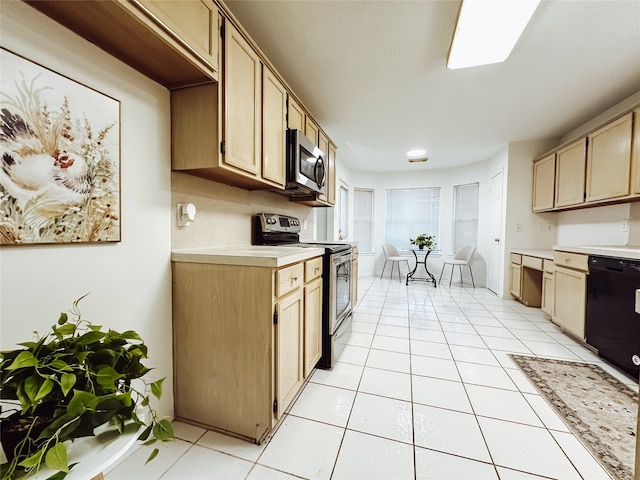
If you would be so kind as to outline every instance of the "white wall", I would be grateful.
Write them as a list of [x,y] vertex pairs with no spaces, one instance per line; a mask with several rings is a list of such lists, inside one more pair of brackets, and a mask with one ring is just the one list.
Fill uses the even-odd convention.
[[119,100],[121,104],[121,208],[122,242],[106,244],[20,246],[0,248],[0,348],[13,349],[17,342],[31,340],[33,330],[44,334],[63,311],[67,311],[74,300],[85,294],[91,294],[80,303],[86,319],[116,330],[135,329],[145,339],[150,355],[147,365],[156,368],[149,375],[150,380],[166,376],[163,401],[157,405],[161,415],[173,416],[172,373],[170,247],[171,240],[169,92],[165,88],[143,76],[21,2],[2,2],[2,46]]
[[[503,240],[505,258],[512,249],[534,249],[551,250],[556,238],[556,218],[554,213],[533,213],[531,209],[532,201],[532,179],[533,175],[532,160],[557,144],[556,140],[543,139],[531,141],[513,142],[509,144],[506,174],[506,195],[503,199],[505,207],[504,231]],[[503,266],[502,283],[499,294],[503,296],[508,295],[508,284],[510,276],[510,263],[506,261]]]
[[[557,245],[626,245],[629,239],[630,203],[596,207],[557,213],[558,230],[557,235]],[[623,229],[623,221],[628,223]]]
[[[458,168],[442,170],[422,170],[414,172],[378,173],[355,171],[350,172],[350,188],[374,189],[374,234],[373,243],[375,251],[369,254],[360,252],[359,263],[360,276],[380,275],[385,260],[381,247],[384,240],[385,191],[389,189],[431,187],[441,187],[440,232],[437,242],[442,254],[430,254],[428,262],[429,270],[438,276],[442,267],[442,259],[453,255],[452,229],[453,187],[457,185],[479,182],[479,217],[478,250],[473,263],[474,278],[477,285],[484,285],[486,280],[486,263],[488,256],[488,224],[487,220],[488,210],[488,181],[493,171],[492,164],[487,161]],[[409,253],[410,264],[413,265],[413,255]],[[389,275],[390,269],[388,264],[385,275]]]

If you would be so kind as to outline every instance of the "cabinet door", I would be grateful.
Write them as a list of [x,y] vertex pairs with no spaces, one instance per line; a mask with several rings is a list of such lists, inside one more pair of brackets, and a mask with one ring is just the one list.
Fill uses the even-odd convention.
[[290,96],[288,98],[288,107],[287,124],[289,129],[296,129],[302,132],[306,131],[305,130],[306,122],[306,116],[301,106]]
[[543,281],[542,288],[542,311],[549,315],[553,315],[554,291],[554,278],[553,273],[544,272],[542,280]]
[[320,277],[304,286],[304,377],[308,378],[322,354],[322,336],[321,332],[322,320],[322,278]]
[[633,127],[633,154],[631,171],[632,170],[631,180],[632,184],[631,189],[632,194],[636,195],[640,194],[640,109],[634,110]]
[[510,293],[517,298],[521,298],[521,272],[522,270],[521,265],[513,263],[511,265],[511,273],[510,282],[511,280],[510,289]]
[[586,138],[578,141],[558,151],[556,159],[556,175],[555,206],[558,207],[577,205],[584,203],[585,192],[584,194],[586,167]]
[[623,117],[607,125],[588,136],[587,174],[586,187],[586,198],[587,202],[603,200],[629,195],[633,113],[629,113]]
[[533,193],[532,210],[535,212],[554,209],[555,179],[555,161],[556,163],[555,153],[554,153],[538,161],[533,164]]
[[224,125],[224,138],[225,144],[223,162],[253,175],[259,176],[260,172],[261,160],[261,94],[262,64],[257,54],[240,33],[227,20],[225,28],[224,86],[225,98],[223,107],[225,112]]
[[302,289],[298,289],[277,303],[276,308],[277,313],[276,336],[276,355],[275,378],[277,408],[275,412],[276,418],[280,418],[297,393],[303,382],[302,353],[302,340],[303,302]]
[[218,50],[219,46],[218,13],[217,5],[211,0],[191,0],[187,1],[165,0],[137,0],[139,8],[146,9],[166,31],[194,56],[198,60],[216,72],[218,69]]
[[564,329],[578,338],[584,340],[585,336],[586,290],[586,273],[556,266],[554,277],[554,295],[553,320]]
[[330,205],[335,205],[336,201],[336,188],[337,184],[336,175],[337,150],[335,145],[329,142],[329,149],[327,171],[327,186],[326,190],[327,200]]
[[307,117],[306,118],[305,130],[305,134],[314,144],[314,145],[318,146],[319,127],[315,123],[311,118]]
[[267,67],[263,67],[263,139],[262,150],[263,154],[262,171],[263,179],[270,181],[279,186],[284,187],[286,179],[285,175],[286,147],[286,124],[287,92],[279,80]]
[[325,156],[323,158],[325,166],[325,193],[318,196],[319,201],[327,202],[327,195],[330,187],[329,182],[329,143],[328,137],[321,131],[319,131],[318,140],[318,146]]

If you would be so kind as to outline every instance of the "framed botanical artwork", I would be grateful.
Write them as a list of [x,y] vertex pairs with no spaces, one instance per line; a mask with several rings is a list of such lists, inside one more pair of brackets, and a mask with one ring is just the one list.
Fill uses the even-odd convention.
[[93,89],[35,63],[4,48],[0,48],[0,62],[2,69],[0,80],[0,245],[42,244],[121,241],[120,191],[120,102]]

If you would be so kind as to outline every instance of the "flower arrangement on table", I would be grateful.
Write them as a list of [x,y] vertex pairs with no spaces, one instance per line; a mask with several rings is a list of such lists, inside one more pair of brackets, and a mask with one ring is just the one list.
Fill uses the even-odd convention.
[[414,239],[410,238],[411,245],[417,245],[420,250],[423,250],[426,246],[429,251],[434,250],[437,245],[434,235],[420,234]]

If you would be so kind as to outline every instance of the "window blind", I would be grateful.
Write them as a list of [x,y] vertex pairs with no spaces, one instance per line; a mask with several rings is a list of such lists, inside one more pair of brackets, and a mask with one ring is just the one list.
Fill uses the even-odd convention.
[[370,190],[356,188],[354,191],[354,232],[353,239],[358,242],[358,248],[360,253],[369,253],[373,252],[373,206],[374,192]]
[[454,186],[454,202],[453,235],[453,251],[456,252],[463,246],[469,244],[477,245],[478,230],[479,192],[479,183],[471,183],[473,184],[460,185]]
[[415,238],[418,234],[435,235],[438,243],[439,238],[440,194],[440,187],[429,187],[431,188],[403,189],[394,189],[386,190],[385,207],[385,242],[391,243],[400,249],[406,249],[410,247],[410,238]]

